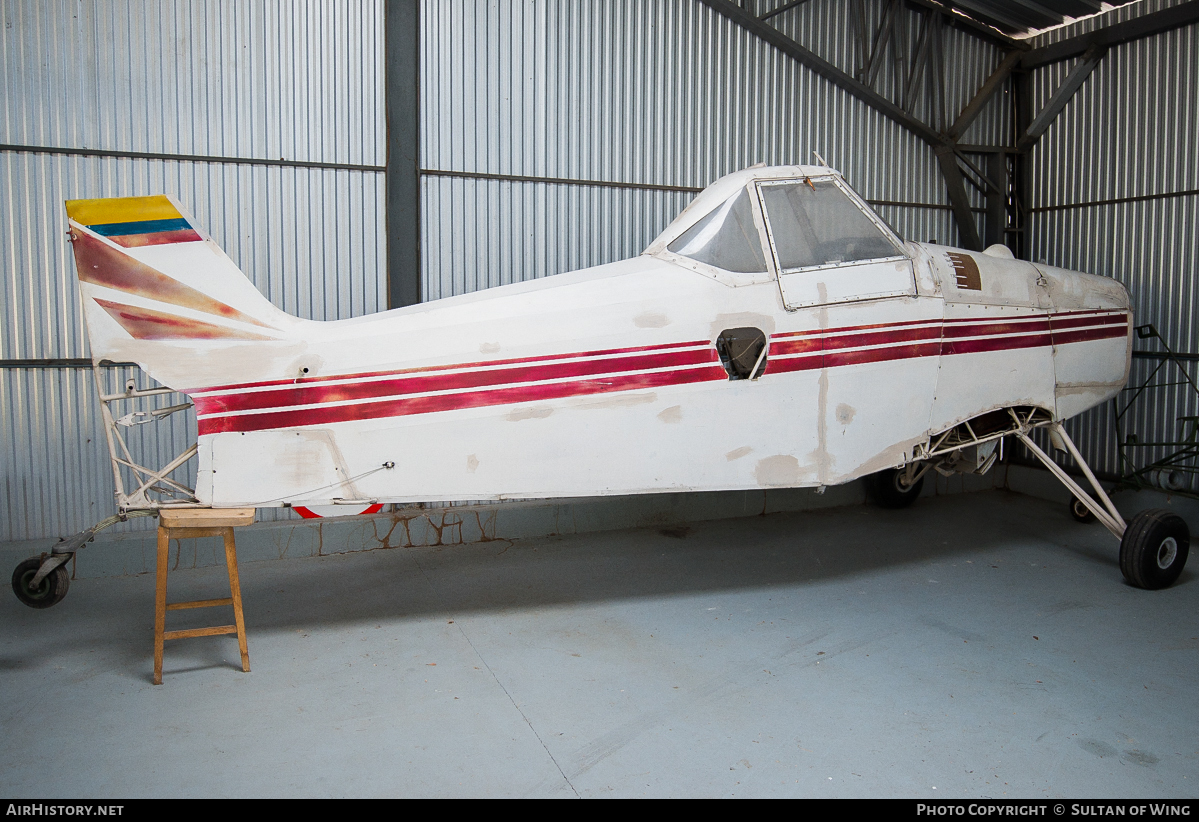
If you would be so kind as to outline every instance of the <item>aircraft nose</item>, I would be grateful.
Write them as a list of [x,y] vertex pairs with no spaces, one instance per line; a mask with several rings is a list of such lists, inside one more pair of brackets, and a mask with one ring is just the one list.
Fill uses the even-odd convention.
[[1038,264],[1037,269],[1052,298],[1054,309],[1058,311],[1082,309],[1129,309],[1131,302],[1129,291],[1121,282],[1109,277]]

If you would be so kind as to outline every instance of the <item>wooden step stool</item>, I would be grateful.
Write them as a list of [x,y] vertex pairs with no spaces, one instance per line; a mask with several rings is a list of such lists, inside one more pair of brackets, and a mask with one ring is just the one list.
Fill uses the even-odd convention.
[[[233,528],[254,523],[255,508],[222,509],[200,508],[160,509],[157,539],[157,572],[153,685],[161,684],[164,648],[164,641],[193,637],[232,634],[237,634],[243,671],[250,672]],[[170,540],[202,537],[223,536],[231,597],[225,598],[173,603],[167,604],[167,583]],[[184,630],[165,631],[165,616],[167,611],[218,606],[232,604],[236,624]]]

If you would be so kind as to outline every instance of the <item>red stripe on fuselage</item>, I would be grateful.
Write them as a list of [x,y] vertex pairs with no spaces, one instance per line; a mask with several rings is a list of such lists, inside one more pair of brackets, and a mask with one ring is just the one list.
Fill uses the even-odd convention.
[[[529,357],[420,367],[387,371],[363,372],[304,378],[298,381],[301,386],[332,381],[351,380],[404,375],[485,368],[518,364],[530,364],[569,359],[597,358],[625,354],[656,352],[689,347],[710,346],[711,342],[707,340],[613,349],[606,349]],[[293,379],[280,379],[247,383],[212,386],[184,389],[183,393],[193,395],[229,391],[238,391],[275,386],[291,386],[298,383]]]
[[764,376],[775,374],[809,370],[815,370],[823,368],[824,356],[822,351],[816,351],[813,355],[783,359],[775,359],[768,356]]
[[1047,329],[1045,333],[1003,336],[998,335],[980,338],[945,340],[943,344],[941,354],[946,355],[952,355],[1050,346],[1052,341]]
[[911,359],[937,355],[942,352],[942,343],[939,338],[930,342],[917,343],[876,348],[869,348],[846,351],[826,351],[824,365],[831,368],[865,363],[880,362],[902,359]]
[[601,380],[580,380],[419,397],[398,398],[375,402],[206,418],[199,418],[198,423],[200,436],[230,431],[253,431],[421,414],[461,409],[556,399],[582,395],[652,388],[714,380],[724,380],[728,377],[721,366],[619,376],[608,376]]
[[959,323],[947,326],[944,330],[944,338],[949,339],[966,337],[1000,335],[1010,335],[1026,333],[1044,333],[1050,331],[1050,322],[1048,317],[1042,316],[1033,318],[1008,318],[1002,321]]
[[1061,317],[1056,315],[1050,316],[1050,322],[1055,332],[1060,329],[1099,325],[1118,326],[1128,326],[1128,317],[1125,313],[1116,315],[1101,315],[1086,317]]
[[[198,390],[195,397],[201,434],[272,429],[399,416],[725,379],[714,349],[707,340],[630,348],[550,355],[538,357],[323,377],[302,381],[278,380]],[[766,375],[922,357],[1012,350],[1126,336],[1129,319],[1125,312],[1078,311],[1057,315],[1038,315],[915,321],[785,333],[771,337]],[[620,376],[594,377],[615,372],[652,369],[675,369]],[[428,392],[450,392],[420,397],[410,395]],[[687,368],[712,362],[712,368]],[[1069,327],[1065,333],[1050,328]]]
[[718,361],[715,349],[647,352],[632,356],[496,368],[441,374],[421,374],[392,379],[363,381],[333,385],[321,383],[296,384],[283,388],[245,393],[233,393],[214,396],[198,396],[194,398],[197,413],[206,414],[358,400],[420,393],[448,391],[632,371],[678,367]]
[[885,329],[854,333],[831,333],[824,338],[824,350],[828,350],[929,340],[939,340],[943,330],[937,325],[928,325],[920,327],[897,329]]
[[1073,330],[1062,332],[1055,329],[1052,336],[1055,345],[1061,345],[1080,342],[1086,342],[1107,339],[1127,338],[1127,327],[1110,326],[1100,328]]
[[819,353],[823,348],[823,339],[819,337],[807,337],[803,338],[792,338],[780,340],[772,339],[769,344],[768,361],[774,357],[791,354]]

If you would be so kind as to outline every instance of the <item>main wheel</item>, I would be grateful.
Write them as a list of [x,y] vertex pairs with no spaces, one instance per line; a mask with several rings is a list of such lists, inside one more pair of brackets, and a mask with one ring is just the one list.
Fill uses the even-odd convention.
[[905,468],[889,469],[870,476],[868,483],[868,488],[871,496],[880,507],[895,509],[907,507],[919,496],[923,483],[923,476],[910,486],[904,482],[905,474]]
[[1139,512],[1128,524],[1120,547],[1120,566],[1124,577],[1132,586],[1153,590],[1167,587],[1176,581],[1184,567],[1189,553],[1189,529],[1181,517],[1163,509],[1153,509]]
[[34,589],[29,586],[43,562],[40,558],[34,557],[21,562],[14,571],[12,578],[12,587],[19,600],[27,606],[40,609],[48,608],[58,603],[66,596],[70,580],[68,571],[65,565],[60,565],[44,577]]
[[1096,517],[1077,497],[1071,496],[1070,511],[1072,517],[1077,521],[1081,523],[1090,523],[1096,521]]

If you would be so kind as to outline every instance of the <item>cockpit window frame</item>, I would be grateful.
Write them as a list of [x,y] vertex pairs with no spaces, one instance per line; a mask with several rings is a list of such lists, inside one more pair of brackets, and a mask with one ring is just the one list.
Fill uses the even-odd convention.
[[[778,276],[799,273],[912,259],[902,239],[883,221],[873,211],[838,174],[821,174],[799,178],[791,176],[786,177],[757,179],[751,183],[755,191],[758,208],[764,225],[770,259]],[[781,264],[763,194],[764,187],[801,184],[830,181],[858,208],[895,248],[896,254],[849,261],[829,262],[808,266],[785,268]]]
[[[756,187],[757,180],[751,179],[724,198],[669,237],[660,237],[654,243],[662,243],[661,248],[655,251],[654,255],[733,287],[771,282],[777,279],[777,266],[769,241],[765,216]],[[691,228],[726,203],[743,194],[747,194],[754,225],[757,231],[765,267],[763,272],[733,272],[670,250],[668,246]]]

